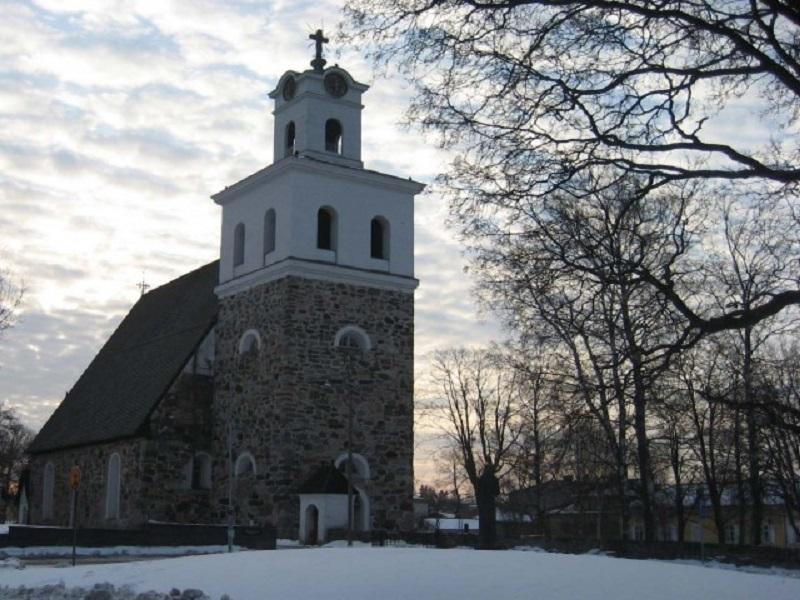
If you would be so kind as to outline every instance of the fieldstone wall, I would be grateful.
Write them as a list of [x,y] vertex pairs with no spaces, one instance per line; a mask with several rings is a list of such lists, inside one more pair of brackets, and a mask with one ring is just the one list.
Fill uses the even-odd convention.
[[[413,295],[404,293],[288,276],[221,300],[216,333],[216,390],[213,408],[213,442],[216,456],[225,456],[230,422],[233,455],[250,452],[256,460],[256,474],[234,479],[233,505],[238,522],[260,524],[269,522],[277,526],[279,538],[298,536],[299,512],[298,489],[321,463],[332,461],[347,451],[348,406],[353,406],[353,452],[364,456],[369,463],[370,477],[362,485],[370,503],[371,526],[392,529],[413,527]],[[368,333],[373,349],[352,361],[333,344],[336,333],[347,325],[357,325]],[[228,506],[226,461],[216,461],[212,518],[224,520]],[[263,344],[254,356],[239,356],[239,339],[248,329],[258,330]]]
[[213,378],[184,372],[173,384],[149,419],[144,451],[142,511],[150,520],[183,523],[211,523],[211,489],[192,489],[192,460],[197,453],[204,452],[214,457],[211,445],[211,409],[213,393]]
[[[413,294],[292,277],[288,277],[222,299],[216,331],[214,378],[186,371],[177,378],[136,438],[32,456],[29,498],[31,524],[69,525],[68,471],[76,463],[83,473],[78,512],[81,527],[110,528],[138,527],[149,520],[185,523],[225,523],[228,515],[229,432],[233,459],[247,451],[255,458],[256,471],[232,478],[233,510],[238,524],[276,525],[279,537],[298,537],[300,487],[322,463],[330,462],[347,452],[349,408],[353,408],[353,452],[363,456],[369,464],[370,477],[356,482],[369,500],[370,527],[403,530],[413,528]],[[121,457],[120,519],[105,519],[107,460],[116,451]],[[348,325],[357,325],[369,335],[373,349],[355,359],[333,346],[337,331]],[[54,519],[42,520],[41,509],[44,465],[52,460],[56,472]],[[211,490],[192,489],[191,459],[199,452],[207,452],[212,458]],[[241,334],[250,329],[260,332],[261,349],[253,355],[239,356]]]
[[[70,497],[68,475],[73,464],[80,467],[82,476],[78,499],[78,523],[81,527],[104,528],[126,528],[137,527],[149,520],[192,523],[209,521],[211,491],[191,489],[191,460],[195,452],[210,449],[210,410],[213,387],[211,378],[184,373],[176,379],[137,438],[33,455],[30,466],[31,472],[28,493],[30,512],[29,521],[33,524],[69,525]],[[106,519],[106,478],[109,460],[113,453],[119,453],[121,462],[120,515],[118,519]],[[44,519],[42,513],[44,470],[48,461],[54,464],[55,474],[53,519]]]
[[[140,524],[143,518],[138,501],[141,495],[142,452],[143,446],[141,439],[129,440],[34,455],[30,464],[31,473],[28,493],[30,512],[30,523],[35,524],[66,526],[70,525],[70,511],[71,493],[68,480],[69,470],[76,464],[81,470],[81,483],[77,499],[78,525],[86,527],[122,528]],[[120,495],[120,519],[106,519],[106,477],[109,459],[115,452],[120,455],[121,474]],[[43,519],[42,510],[45,464],[52,462],[55,470],[54,489],[53,518]]]

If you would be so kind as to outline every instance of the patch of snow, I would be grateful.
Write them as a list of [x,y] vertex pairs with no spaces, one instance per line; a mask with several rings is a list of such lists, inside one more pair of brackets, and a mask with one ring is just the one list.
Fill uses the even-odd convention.
[[[326,543],[323,547],[326,548],[347,548],[348,544],[346,540],[337,540]],[[353,542],[353,547],[359,547],[363,548],[372,546],[371,544],[355,540]]]
[[463,518],[465,519],[451,518],[427,518],[424,520],[426,528],[434,530],[437,525],[437,520],[439,529],[443,531],[456,531],[463,532],[466,524],[470,532],[477,532],[479,529],[479,519]]
[[708,568],[711,568],[757,574],[770,575],[800,579],[800,570],[787,569],[778,567],[765,567],[749,565],[739,565],[723,562],[716,560],[707,560],[704,564],[701,560],[679,559],[666,561],[675,564],[682,564]]
[[9,569],[7,568],[16,569],[22,569],[26,566],[17,558],[13,558],[8,558],[0,560],[0,569]]
[[43,586],[63,582],[68,586],[89,587],[95,583],[108,582],[140,591],[190,587],[202,589],[213,599],[226,593],[236,600],[291,599],[356,599],[384,597],[394,600],[484,600],[491,597],[506,600],[562,600],[578,598],[585,600],[664,600],[678,598],[684,600],[769,598],[773,600],[795,600],[800,597],[800,579],[776,574],[761,574],[652,560],[631,560],[600,556],[510,551],[439,550],[423,548],[376,548],[359,545],[353,548],[335,546],[287,551],[246,551],[234,553],[63,568],[31,566],[23,570],[9,570],[3,573],[3,585]]

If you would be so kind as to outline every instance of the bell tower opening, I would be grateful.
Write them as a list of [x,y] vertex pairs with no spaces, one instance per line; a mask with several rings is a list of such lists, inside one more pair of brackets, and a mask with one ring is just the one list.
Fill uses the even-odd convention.
[[342,154],[342,124],[336,119],[327,119],[325,126],[325,150],[328,152],[332,152],[338,154]]
[[336,250],[336,219],[334,211],[328,207],[324,207],[319,209],[317,217],[317,248],[324,250]]
[[291,120],[286,127],[285,140],[286,138],[285,149],[285,156],[292,156],[295,151],[295,142],[296,140],[295,123]]
[[361,169],[361,144],[362,96],[370,87],[357,81],[344,69],[337,65],[328,65],[323,55],[323,47],[328,41],[321,30],[311,36],[315,43],[315,57],[311,64],[313,68],[302,71],[286,71],[269,95],[274,102],[274,161],[278,162],[293,156],[311,158]]

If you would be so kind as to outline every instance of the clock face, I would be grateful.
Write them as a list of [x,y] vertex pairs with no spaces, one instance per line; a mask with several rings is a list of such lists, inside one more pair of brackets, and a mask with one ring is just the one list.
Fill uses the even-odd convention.
[[347,91],[348,87],[345,79],[340,73],[330,73],[324,77],[324,87],[328,93],[335,97],[342,97]]
[[284,100],[289,101],[294,97],[296,90],[296,83],[294,78],[290,77],[284,84],[282,93]]

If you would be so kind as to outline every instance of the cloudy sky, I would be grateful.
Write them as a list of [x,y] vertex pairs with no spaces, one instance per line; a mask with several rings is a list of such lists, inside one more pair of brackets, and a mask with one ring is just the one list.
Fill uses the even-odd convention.
[[[339,17],[338,1],[222,1],[0,0],[0,221],[0,265],[23,279],[27,290],[20,323],[0,340],[0,401],[16,409],[31,427],[39,429],[137,298],[142,276],[153,288],[218,257],[220,213],[209,195],[272,162],[272,120],[269,93],[284,70],[308,68],[313,49],[306,35],[321,25],[332,32]],[[421,285],[416,295],[418,371],[424,367],[424,355],[437,346],[486,341],[498,335],[498,327],[477,314],[458,244],[444,226],[445,206],[433,193],[416,200],[416,266]],[[369,65],[355,52],[332,44],[327,56],[373,87],[365,96],[363,156],[367,167],[429,183],[447,159],[417,132],[398,126],[409,95],[402,80],[375,79]],[[428,450],[418,450],[418,474],[429,473]]]

